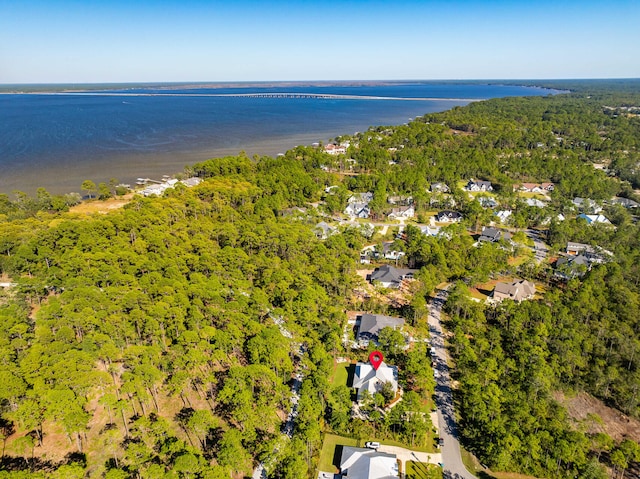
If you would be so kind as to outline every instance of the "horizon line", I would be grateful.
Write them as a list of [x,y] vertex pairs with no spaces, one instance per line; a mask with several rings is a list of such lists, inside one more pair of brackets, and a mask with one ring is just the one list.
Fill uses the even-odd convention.
[[555,81],[600,81],[623,80],[640,80],[640,77],[583,77],[569,78],[565,77],[549,78],[526,78],[464,78],[430,79],[426,78],[400,79],[327,79],[323,80],[319,79],[299,80],[165,80],[152,80],[146,81],[142,80],[122,81],[76,81],[34,82],[0,82],[0,86],[25,85],[108,85],[135,84],[250,84],[281,83],[341,83],[364,82],[370,83],[389,82],[395,83],[418,82],[473,82],[484,81],[488,82],[505,81],[528,81],[532,82]]

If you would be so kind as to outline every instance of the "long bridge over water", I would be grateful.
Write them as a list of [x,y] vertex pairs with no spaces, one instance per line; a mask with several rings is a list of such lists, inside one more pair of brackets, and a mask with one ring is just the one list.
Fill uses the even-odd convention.
[[249,93],[181,93],[177,92],[167,93],[145,92],[102,92],[80,91],[65,91],[63,92],[36,92],[22,93],[16,92],[8,94],[50,95],[73,96],[102,96],[125,97],[192,97],[196,98],[203,97],[240,98],[307,99],[338,100],[376,100],[409,101],[438,101],[461,102],[471,102],[480,101],[480,99],[456,98],[420,97],[399,97],[377,96],[330,94],[299,92],[271,92]]

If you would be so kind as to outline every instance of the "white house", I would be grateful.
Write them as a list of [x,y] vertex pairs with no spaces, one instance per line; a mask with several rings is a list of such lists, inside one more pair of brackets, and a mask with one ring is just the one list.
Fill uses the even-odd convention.
[[605,216],[600,214],[594,215],[588,215],[583,213],[577,216],[577,218],[580,218],[586,220],[589,225],[596,224],[594,223],[607,224],[611,224],[611,223]]
[[542,208],[546,206],[546,203],[538,199],[534,198],[529,198],[526,200],[526,204],[529,206],[538,207],[538,208]]
[[365,219],[369,217],[370,213],[370,209],[367,203],[350,203],[349,202],[343,213],[353,218],[357,217],[358,218],[363,218]]
[[448,210],[439,212],[436,216],[436,222],[454,223],[459,222],[463,219],[463,215],[459,212]]
[[397,392],[398,386],[398,368],[395,366],[389,366],[383,361],[376,370],[370,363],[364,363],[360,362],[356,364],[353,386],[357,392],[357,399],[360,400],[365,390],[369,392],[371,396],[382,391],[384,383],[390,383],[393,393]]
[[409,206],[401,207],[397,208],[393,208],[391,213],[387,216],[391,219],[404,219],[413,218],[415,215],[415,208],[411,205]]
[[[347,479],[399,479],[398,462],[396,455],[392,454],[379,452],[374,449],[343,446],[340,464],[340,477]],[[335,477],[332,473],[330,477]]]
[[324,148],[325,153],[332,155],[346,154],[346,147],[341,145],[331,144],[327,144]]
[[502,210],[495,213],[501,223],[506,223],[507,219],[512,215],[512,211],[510,210]]
[[432,226],[427,225],[423,226],[420,226],[419,228],[422,234],[426,235],[427,236],[438,236],[438,234],[440,234],[441,227],[437,226]]

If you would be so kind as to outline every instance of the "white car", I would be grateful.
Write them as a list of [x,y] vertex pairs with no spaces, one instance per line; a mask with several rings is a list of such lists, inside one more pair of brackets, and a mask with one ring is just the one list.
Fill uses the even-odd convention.
[[366,448],[375,449],[377,450],[380,446],[380,443],[378,442],[366,442],[365,445]]

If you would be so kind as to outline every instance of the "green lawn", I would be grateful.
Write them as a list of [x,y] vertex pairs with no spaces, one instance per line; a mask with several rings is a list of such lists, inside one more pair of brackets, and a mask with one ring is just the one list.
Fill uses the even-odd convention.
[[439,466],[431,464],[420,463],[418,462],[408,461],[405,463],[406,467],[406,479],[442,479],[443,475],[442,468]]
[[336,363],[334,367],[333,373],[330,379],[330,383],[333,388],[342,385],[347,385],[348,375],[349,371],[350,363]]
[[482,471],[484,471],[484,469],[480,464],[478,460],[473,454],[461,447],[461,456],[463,463],[469,472],[476,475]]
[[339,472],[337,466],[333,464],[334,457],[337,446],[349,446],[358,447],[358,440],[339,436],[331,434],[326,434],[324,440],[322,449],[320,455],[318,466],[319,471],[333,472],[335,473]]

